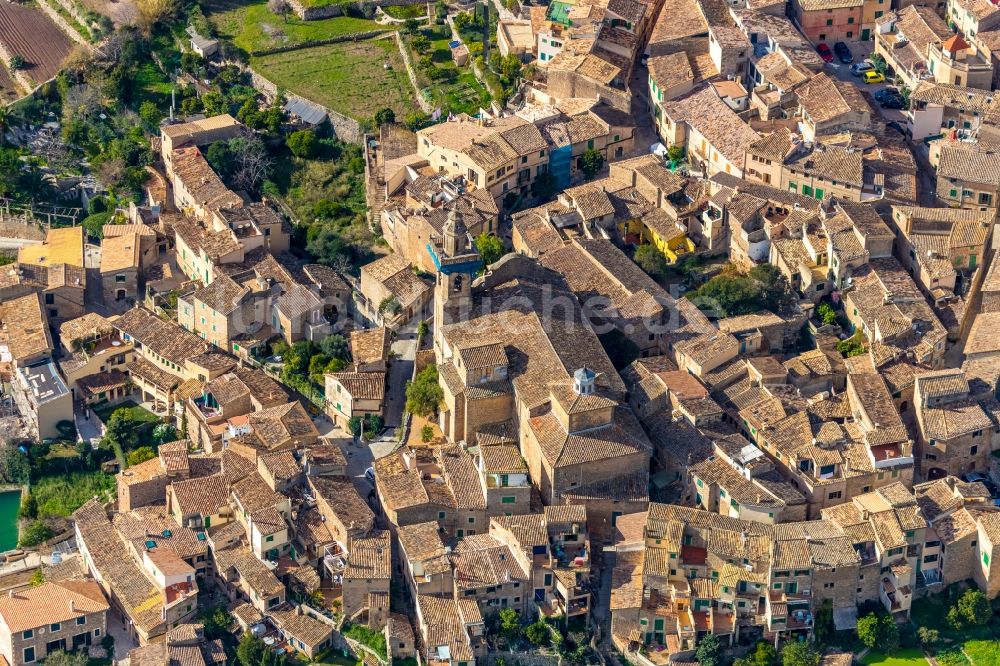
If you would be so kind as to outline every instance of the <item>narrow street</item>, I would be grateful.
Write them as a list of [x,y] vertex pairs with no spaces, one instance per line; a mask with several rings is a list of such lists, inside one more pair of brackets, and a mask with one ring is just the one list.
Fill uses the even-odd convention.
[[659,141],[650,111],[650,103],[648,95],[648,68],[639,62],[634,68],[632,77],[629,83],[629,91],[631,95],[631,115],[636,124],[634,136],[635,145],[632,156],[639,156],[648,153],[651,146]]
[[392,357],[387,378],[385,416],[385,425],[390,428],[398,428],[402,423],[403,412],[405,405],[405,385],[412,378],[416,347],[416,321],[399,330],[396,340],[391,345]]

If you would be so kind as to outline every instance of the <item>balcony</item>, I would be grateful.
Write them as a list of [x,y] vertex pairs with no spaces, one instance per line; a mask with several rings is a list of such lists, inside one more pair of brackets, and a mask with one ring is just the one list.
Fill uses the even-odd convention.
[[786,625],[788,629],[792,630],[799,629],[804,629],[812,627],[813,623],[813,618],[812,613],[807,610],[799,609],[795,610],[790,610]]
[[324,555],[322,559],[324,566],[330,574],[336,587],[342,586],[343,574],[345,572],[348,555],[347,549],[338,542],[334,543],[326,547]]
[[221,418],[223,414],[220,406],[211,393],[205,393],[200,397],[193,400],[194,404],[203,417],[208,421]]
[[567,605],[566,612],[568,616],[582,615],[589,612],[589,594],[571,599]]

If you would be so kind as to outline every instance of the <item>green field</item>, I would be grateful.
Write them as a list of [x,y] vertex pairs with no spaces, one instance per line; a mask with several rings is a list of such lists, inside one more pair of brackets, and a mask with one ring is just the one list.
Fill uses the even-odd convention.
[[345,16],[313,21],[303,21],[291,14],[285,19],[268,10],[266,0],[252,0],[248,2],[240,2],[229,0],[210,0],[202,5],[204,13],[221,37],[229,40],[244,51],[251,52],[329,39],[335,37],[374,30],[395,30],[394,26],[381,26],[370,20]]
[[131,401],[125,401],[121,403],[110,405],[106,405],[93,409],[102,422],[107,423],[114,412],[120,409],[125,409],[131,412],[132,419],[141,423],[158,423],[162,420],[153,413]]
[[865,666],[927,666],[927,662],[921,650],[916,648],[908,648],[906,649],[901,649],[891,656],[875,651],[869,652],[860,662]]
[[427,12],[426,5],[422,4],[411,5],[387,6],[382,8],[386,14],[393,18],[402,20],[411,19],[421,19],[427,17]]
[[974,666],[1000,666],[1000,641],[973,640],[967,641],[964,645],[964,651]]
[[394,40],[382,39],[354,42],[347,42],[303,49],[253,58],[250,63],[256,71],[279,86],[355,119],[368,119],[380,108],[393,108],[398,119],[418,108],[413,100],[414,94],[405,70],[404,64]]

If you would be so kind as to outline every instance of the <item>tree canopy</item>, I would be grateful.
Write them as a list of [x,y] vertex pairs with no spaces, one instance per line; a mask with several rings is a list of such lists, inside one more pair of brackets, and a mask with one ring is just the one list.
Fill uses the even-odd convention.
[[494,263],[505,254],[503,244],[499,237],[487,233],[483,233],[478,236],[475,241],[477,249],[482,259],[484,266],[488,266]]
[[697,289],[688,293],[688,298],[694,302],[702,309],[717,317],[729,317],[747,314],[760,310],[767,310],[778,314],[790,307],[794,299],[787,281],[777,268],[769,264],[760,264],[743,274],[733,267],[714,277]]
[[857,621],[857,635],[861,642],[869,648],[878,650],[886,654],[892,654],[899,646],[899,629],[894,619],[888,614],[870,613]]
[[437,414],[439,406],[444,397],[442,389],[438,381],[438,371],[435,365],[431,364],[421,370],[413,381],[408,383],[405,390],[406,398],[406,410],[418,416],[427,417]]
[[604,158],[602,154],[595,149],[588,149],[581,157],[581,167],[588,179],[591,179],[600,171],[604,164]]
[[782,649],[781,654],[782,666],[818,666],[821,659],[821,655],[812,642],[791,640],[787,642]]

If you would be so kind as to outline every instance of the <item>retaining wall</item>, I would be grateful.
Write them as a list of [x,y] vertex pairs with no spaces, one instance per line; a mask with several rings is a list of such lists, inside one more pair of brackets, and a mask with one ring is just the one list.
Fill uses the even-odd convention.
[[321,40],[309,40],[304,42],[268,49],[263,49],[250,52],[251,56],[256,57],[294,51],[306,48],[353,41],[358,41],[370,39],[391,33],[395,34],[395,31],[381,30],[382,29],[348,34]]
[[[285,91],[285,96],[289,99],[301,99],[321,107],[326,111],[337,138],[346,142],[362,145],[364,138],[363,129],[357,121],[324,106],[290,92]],[[250,74],[253,86],[261,92],[269,101],[273,99],[277,93],[278,86],[249,67],[245,67],[246,71]]]
[[294,13],[302,20],[317,20],[344,15],[350,7],[363,14],[365,6],[372,7],[399,6],[419,4],[425,4],[427,0],[372,0],[339,4],[332,4],[320,7],[305,7],[300,0],[288,0]]

